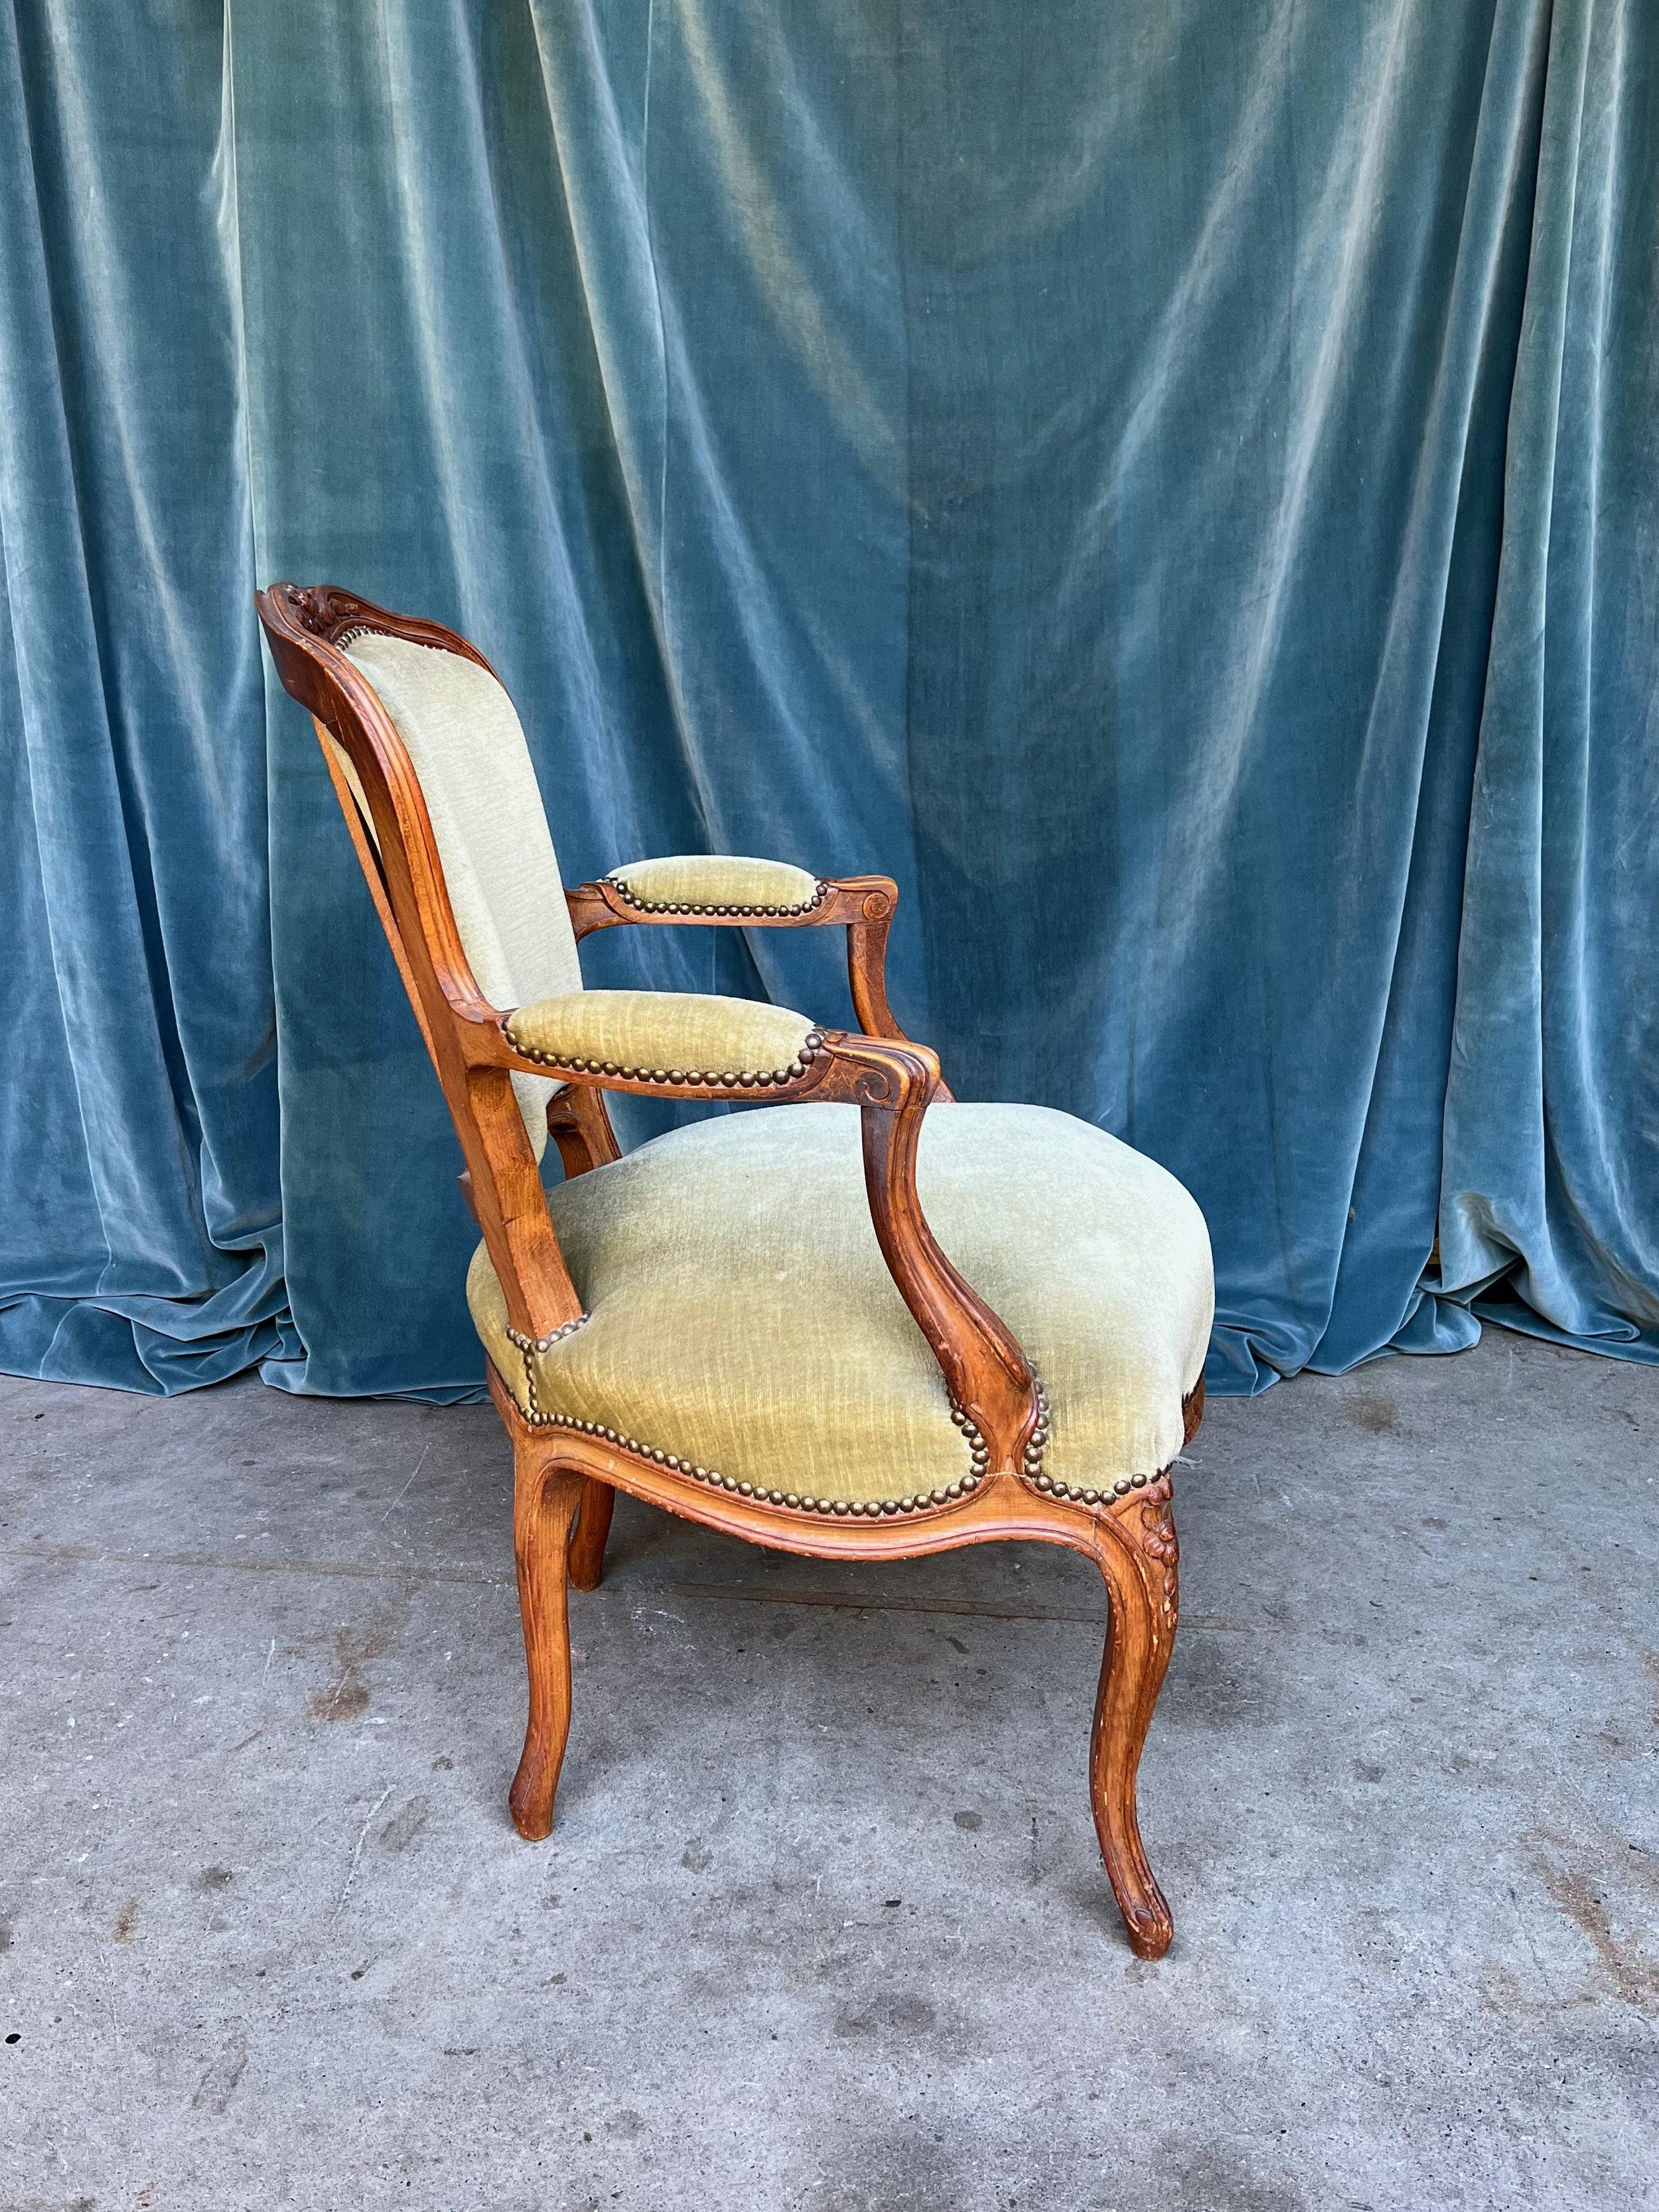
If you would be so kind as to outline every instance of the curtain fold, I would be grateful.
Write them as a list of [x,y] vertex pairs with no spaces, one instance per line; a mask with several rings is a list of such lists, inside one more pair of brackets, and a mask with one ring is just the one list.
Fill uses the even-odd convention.
[[[373,10],[151,0],[117,12],[16,0],[0,14],[0,723],[5,794],[0,1366],[167,1391],[252,1366],[283,1389],[454,1396],[477,1389],[456,1146],[307,726],[263,662],[251,602],[256,580],[330,580],[459,626],[495,660],[522,711],[568,878],[659,851],[742,851],[900,881],[893,997],[966,1096],[1041,1100],[1093,1119],[1170,1166],[1210,1218],[1219,1281],[1212,1389],[1472,1342],[1484,1316],[1631,1357],[1659,1358],[1659,1000],[1651,981],[1659,803],[1659,16],[1638,0],[382,0]],[[589,950],[592,980],[769,994],[833,1023],[850,1016],[833,933],[612,933]]]
[[1659,661],[1659,568],[1654,496],[1659,449],[1659,180],[1650,151],[1659,141],[1659,64],[1651,11],[1602,7],[1554,10],[1531,250],[1504,466],[1505,539],[1480,724],[1462,918],[1456,1041],[1445,1107],[1441,1280],[1481,1312],[1534,1334],[1659,1360],[1659,999],[1653,952],[1659,797],[1654,678]]
[[7,166],[0,235],[0,554],[5,585],[0,656],[8,830],[3,854],[5,1082],[0,1092],[0,1184],[6,1194],[0,1268],[0,1358],[15,1371],[166,1389],[218,1379],[292,1340],[283,1273],[266,870],[264,734],[258,651],[247,627],[249,506],[231,293],[220,232],[222,25],[206,9],[162,39],[142,11],[100,16],[95,35],[71,10],[22,9],[0,15],[0,160]]

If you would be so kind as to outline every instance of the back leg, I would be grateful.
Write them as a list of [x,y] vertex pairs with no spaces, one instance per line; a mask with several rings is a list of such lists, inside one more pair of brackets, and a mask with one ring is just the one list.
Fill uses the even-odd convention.
[[567,1595],[571,1536],[586,1482],[580,1473],[549,1460],[544,1445],[520,1445],[515,1454],[514,1539],[520,1609],[528,1673],[529,1711],[524,1747],[508,1802],[519,1832],[530,1840],[544,1838],[550,1830],[554,1797],[568,1732],[572,1699]]
[[575,1588],[586,1592],[596,1589],[602,1580],[606,1544],[616,1498],[612,1486],[590,1477],[585,1482],[575,1531],[569,1547],[569,1580]]
[[1177,1545],[1170,1506],[1171,1484],[1165,1474],[1100,1523],[1097,1557],[1109,1592],[1109,1618],[1091,1745],[1091,1787],[1095,1821],[1104,1864],[1135,1953],[1149,1960],[1163,1956],[1173,1938],[1173,1917],[1150,1867],[1139,1834],[1136,1796],[1138,1763],[1169,1662],[1178,1618]]

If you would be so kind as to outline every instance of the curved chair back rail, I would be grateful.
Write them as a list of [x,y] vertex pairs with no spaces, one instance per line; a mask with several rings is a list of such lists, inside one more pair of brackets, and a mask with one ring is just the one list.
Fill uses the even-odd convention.
[[[546,1834],[569,1713],[566,1587],[599,1582],[614,1486],[730,1534],[816,1557],[898,1557],[1006,1538],[1045,1538],[1093,1558],[1109,1585],[1110,1621],[1091,1756],[1091,1785],[1103,1858],[1135,1949],[1154,1957],[1168,1947],[1172,1923],[1139,1842],[1134,1774],[1176,1625],[1176,1546],[1168,1468],[1095,1491],[1050,1481],[1040,1473],[1047,1420],[1041,1388],[1015,1336],[953,1266],[930,1231],[917,1191],[917,1146],[929,1103],[949,1096],[932,1051],[903,1037],[888,1005],[883,969],[896,890],[884,877],[818,881],[809,897],[790,871],[777,872],[791,895],[779,905],[645,896],[622,871],[563,894],[570,948],[594,930],[622,926],[846,927],[853,999],[863,1034],[814,1030],[791,1066],[750,1079],[754,1102],[841,1101],[858,1107],[870,1215],[887,1269],[936,1359],[976,1469],[961,1492],[811,1513],[775,1492],[744,1494],[598,1423],[529,1419],[492,1364],[489,1385],[516,1454],[515,1540],[531,1688],[531,1718],[511,1805],[526,1835]],[[480,985],[479,923],[459,919],[423,781],[385,699],[348,648],[369,634],[455,655],[501,689],[490,664],[460,635],[332,587],[276,584],[258,594],[258,611],[284,688],[311,713],[343,814],[445,1093],[466,1165],[463,1182],[499,1284],[513,1340],[533,1352],[581,1322],[583,1310],[556,1237],[538,1162],[550,1129],[568,1176],[618,1159],[604,1101],[606,1089],[694,1100],[729,1098],[732,1079],[708,1069],[635,1069],[523,1048],[510,1032],[519,1006],[497,1004]],[[637,874],[695,894],[696,865]],[[1201,1417],[1202,1382],[1182,1401],[1188,1437]],[[514,967],[489,939],[496,987]],[[552,945],[538,971],[557,975],[563,955]],[[816,1292],[833,1328],[835,1285]]]

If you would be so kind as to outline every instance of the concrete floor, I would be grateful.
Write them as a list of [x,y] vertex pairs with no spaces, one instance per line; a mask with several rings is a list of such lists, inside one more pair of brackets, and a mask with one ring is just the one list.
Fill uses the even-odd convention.
[[492,1411],[293,1401],[246,1382],[170,1402],[0,1380],[0,2208],[8,2212],[416,2207],[442,2212],[1254,2212],[1647,2206],[1659,2202],[1658,1374],[1492,1333],[1463,1358],[1395,1361],[1212,1407],[1176,1499],[1184,1545],[1182,1634],[1142,1773],[1145,1829],[1179,1928],[1165,1963],[1132,1959],[1096,1856],[1083,1782],[1103,1595],[1085,1562],[1024,1547],[859,1572],[757,1553],[622,1502],[606,1588],[574,1603],[578,1709],[553,1839],[524,1845],[505,1816],[523,1697],[508,1539],[508,1458]]

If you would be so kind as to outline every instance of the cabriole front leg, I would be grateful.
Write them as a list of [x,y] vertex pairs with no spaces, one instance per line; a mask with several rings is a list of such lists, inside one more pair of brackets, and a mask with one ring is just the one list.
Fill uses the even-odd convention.
[[1136,1796],[1138,1768],[1146,1736],[1169,1663],[1178,1618],[1177,1543],[1170,1504],[1172,1485],[1165,1474],[1099,1521],[1096,1557],[1109,1589],[1109,1617],[1091,1745],[1091,1788],[1095,1821],[1104,1864],[1135,1953],[1148,1960],[1164,1956],[1173,1937],[1173,1917],[1148,1863],[1139,1830]]
[[568,1738],[571,1706],[571,1678],[568,1621],[570,1538],[587,1485],[582,1474],[550,1460],[544,1445],[520,1446],[515,1454],[514,1539],[519,1594],[528,1674],[529,1708],[525,1744],[508,1801],[517,1831],[529,1840],[543,1839],[550,1831],[555,1792]]

